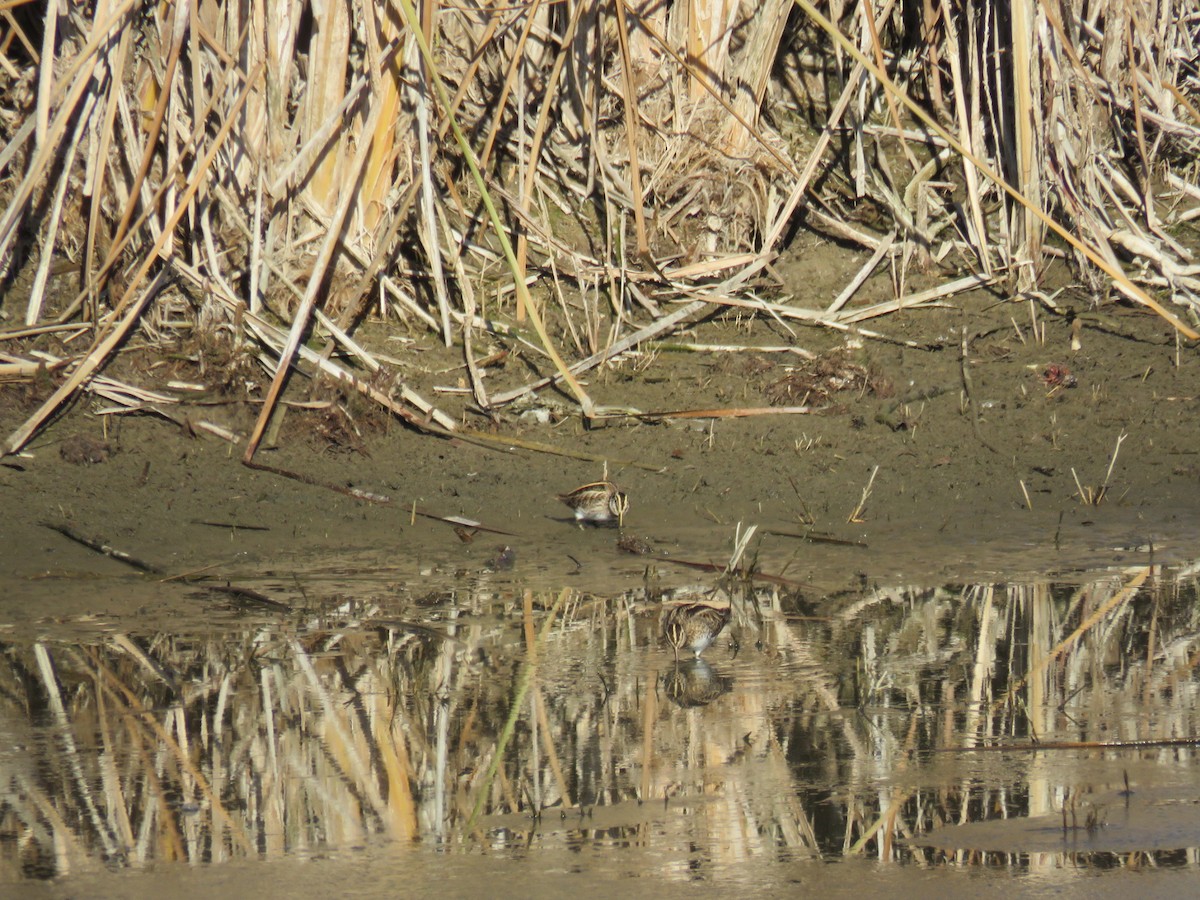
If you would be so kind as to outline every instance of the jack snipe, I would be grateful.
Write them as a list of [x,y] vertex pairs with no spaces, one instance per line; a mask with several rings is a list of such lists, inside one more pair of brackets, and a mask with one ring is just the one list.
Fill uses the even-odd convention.
[[629,502],[626,494],[621,492],[612,481],[603,480],[582,486],[566,494],[558,495],[558,499],[572,509],[578,522],[607,523],[615,519],[623,527],[623,518],[629,509]]
[[667,607],[664,612],[662,628],[664,637],[673,648],[678,663],[680,650],[687,648],[691,650],[697,659],[725,627],[731,617],[731,607],[718,607],[705,603],[685,603]]

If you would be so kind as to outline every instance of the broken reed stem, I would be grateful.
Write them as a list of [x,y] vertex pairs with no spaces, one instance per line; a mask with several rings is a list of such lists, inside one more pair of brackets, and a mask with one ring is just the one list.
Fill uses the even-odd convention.
[[734,574],[739,566],[749,544],[758,528],[758,525],[750,525],[743,531],[741,522],[737,522],[735,530],[734,544],[730,559],[725,571],[730,575]]
[[1128,434],[1123,431],[1117,438],[1115,447],[1110,459],[1106,474],[1099,488],[1086,487],[1082,485],[1073,466],[1071,470],[1082,504],[1089,506],[1097,506],[1103,501],[1110,486],[1113,470],[1122,445]]
[[1076,485],[1081,502],[1085,505],[1093,505],[1093,495],[1091,489],[1085,489],[1082,485],[1074,467],[1072,467],[1071,472]]
[[876,465],[872,471],[867,484],[863,490],[861,498],[858,504],[847,519],[847,522],[851,524],[862,524],[864,521],[862,517],[867,503],[872,492],[874,481],[881,466]]
[[99,840],[107,853],[114,855],[117,851],[116,843],[95,801],[92,789],[81,762],[82,756],[75,741],[71,722],[49,651],[45,643],[38,641],[33,647],[35,657],[59,740],[63,746],[64,756],[80,799],[91,821],[93,832]]

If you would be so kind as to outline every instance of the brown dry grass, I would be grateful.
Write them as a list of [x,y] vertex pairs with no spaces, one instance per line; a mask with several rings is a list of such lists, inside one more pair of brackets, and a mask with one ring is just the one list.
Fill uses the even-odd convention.
[[[475,357],[522,348],[568,385],[585,418],[598,412],[559,352],[592,354],[585,367],[600,364],[623,339],[651,340],[731,303],[755,314],[758,292],[779,290],[770,265],[798,229],[812,228],[868,251],[871,259],[828,310],[793,308],[794,319],[841,329],[891,308],[863,309],[853,298],[865,278],[888,269],[898,298],[915,267],[953,277],[966,271],[1054,310],[1041,278],[1050,261],[1066,257],[1096,305],[1120,297],[1150,307],[1190,339],[1200,306],[1200,276],[1180,235],[1200,211],[1195,154],[1200,145],[1200,24],[1184,0],[1168,0],[1155,22],[1124,2],[927,0],[921,4],[772,3],[735,9],[697,0],[670,5],[577,3],[482,7],[422,5],[423,41],[410,0],[345,4],[97,1],[80,4],[26,4],[0,13],[0,196],[0,270],[6,363],[30,362],[38,340],[28,329],[83,324],[64,354],[56,389],[3,445],[15,453],[135,335],[164,348],[221,336],[228,384],[256,384],[263,404],[246,453],[251,459],[292,367],[337,378],[376,406],[418,426],[431,415],[428,402],[408,394],[385,403],[371,381],[395,372],[387,343],[360,345],[353,335],[365,317],[379,317],[394,337],[428,329],[461,348],[474,401],[484,411],[509,399],[490,396]],[[680,297],[699,304],[678,320],[666,318]]]

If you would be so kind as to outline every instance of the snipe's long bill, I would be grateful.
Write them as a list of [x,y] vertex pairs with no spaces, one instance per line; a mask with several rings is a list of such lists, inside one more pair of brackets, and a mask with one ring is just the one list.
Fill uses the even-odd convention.
[[731,607],[719,607],[706,603],[686,603],[667,607],[663,617],[663,635],[675,651],[675,658],[678,662],[680,650],[690,649],[697,659],[726,626],[731,617]]
[[576,521],[583,523],[607,524],[615,520],[622,527],[623,519],[629,508],[628,496],[619,490],[614,483],[606,480],[584,485],[566,494],[558,495],[558,499],[573,510]]

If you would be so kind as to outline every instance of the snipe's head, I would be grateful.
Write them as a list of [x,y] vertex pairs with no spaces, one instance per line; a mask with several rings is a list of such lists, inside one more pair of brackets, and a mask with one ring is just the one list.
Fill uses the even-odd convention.
[[624,516],[628,513],[630,506],[628,496],[615,488],[608,500],[609,509],[611,516],[617,518],[619,527],[623,527],[623,522]]

